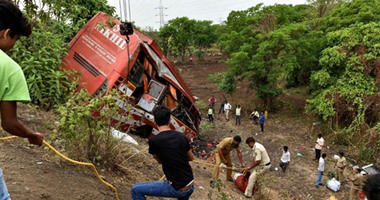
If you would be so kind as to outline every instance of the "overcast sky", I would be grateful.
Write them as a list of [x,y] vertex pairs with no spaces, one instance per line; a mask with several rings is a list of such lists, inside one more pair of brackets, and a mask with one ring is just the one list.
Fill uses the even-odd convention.
[[[179,17],[186,16],[191,19],[204,20],[211,20],[215,23],[219,23],[225,20],[230,12],[233,10],[244,10],[257,4],[262,3],[266,5],[281,4],[302,4],[306,3],[306,0],[162,0],[165,15],[164,17],[165,21]],[[131,19],[135,22],[135,25],[143,28],[148,27],[152,27],[155,29],[159,29],[159,8],[158,10],[160,0],[130,0]],[[117,15],[120,15],[120,2],[126,2],[127,5],[129,0],[108,0],[109,4],[116,7]],[[129,21],[129,14],[127,8],[127,18]]]

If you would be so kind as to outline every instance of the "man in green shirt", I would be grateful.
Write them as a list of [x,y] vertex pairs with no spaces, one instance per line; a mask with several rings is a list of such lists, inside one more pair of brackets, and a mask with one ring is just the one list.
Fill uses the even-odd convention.
[[[21,12],[18,7],[13,4],[10,0],[0,0],[0,103],[1,125],[4,130],[13,135],[25,138],[28,138],[29,142],[36,145],[41,146],[45,137],[40,133],[30,131],[18,118],[17,113],[17,102],[21,102],[30,101],[28,89],[24,75],[21,67],[6,54],[3,52],[12,49],[16,41],[22,36],[29,36],[31,33],[31,26]],[[6,187],[2,171],[0,169],[0,199],[5,200],[10,199],[10,196]]]

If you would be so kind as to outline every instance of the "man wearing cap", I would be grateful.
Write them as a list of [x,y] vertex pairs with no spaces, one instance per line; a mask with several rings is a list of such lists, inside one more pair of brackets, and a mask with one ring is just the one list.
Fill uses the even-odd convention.
[[358,166],[354,166],[353,169],[353,175],[348,179],[351,181],[350,188],[350,198],[348,199],[352,200],[357,199],[354,197],[358,196],[359,191],[363,188],[363,182],[364,176],[360,173],[361,171],[359,167]]
[[248,165],[246,169],[249,170],[254,169],[249,178],[249,181],[247,187],[245,191],[245,195],[247,198],[251,198],[252,196],[253,189],[258,178],[258,176],[263,176],[265,172],[269,170],[271,166],[271,164],[270,159],[264,146],[261,144],[255,141],[256,140],[252,137],[248,137],[250,138],[247,138],[246,143],[253,151],[253,161]]
[[341,182],[341,184],[344,180],[344,171],[346,167],[347,163],[346,162],[346,157],[345,159],[344,154],[343,152],[339,152],[339,159],[338,159],[336,164],[335,165],[335,171],[337,180]]
[[[236,149],[236,150],[241,166],[243,166],[242,153],[239,147],[239,145],[241,142],[241,138],[240,136],[239,136],[232,137],[228,137],[222,140],[217,146],[217,150],[215,154],[215,159],[216,161],[214,169],[212,175],[213,180],[210,183],[211,187],[215,186],[214,185],[214,181],[218,180],[219,174],[219,167],[222,162],[228,167],[232,167],[232,163],[230,155],[230,151],[234,149]],[[227,170],[227,175],[226,180],[228,181],[232,181],[232,169],[230,168],[228,169]]]

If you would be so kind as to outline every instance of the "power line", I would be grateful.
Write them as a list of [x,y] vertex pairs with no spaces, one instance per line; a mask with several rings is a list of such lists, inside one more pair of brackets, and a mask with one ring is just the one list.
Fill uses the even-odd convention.
[[164,26],[165,24],[164,16],[167,16],[164,14],[164,10],[168,8],[166,7],[164,7],[162,1],[162,0],[159,1],[159,6],[154,9],[158,9],[159,11],[159,15],[158,13],[160,20],[159,22],[160,28]]
[[129,22],[132,22],[131,15],[131,11],[130,0],[128,0],[128,4],[129,16]]

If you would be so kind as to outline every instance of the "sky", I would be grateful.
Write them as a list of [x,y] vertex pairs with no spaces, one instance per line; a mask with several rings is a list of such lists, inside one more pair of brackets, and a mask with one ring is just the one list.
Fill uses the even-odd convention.
[[[306,0],[161,0],[164,10],[164,19],[166,22],[171,19],[185,16],[191,19],[202,20],[211,20],[217,24],[225,21],[231,10],[244,10],[260,3],[264,3],[264,5],[283,4],[293,4],[293,5],[306,3]],[[124,7],[127,12],[126,18],[129,22],[129,16],[131,16],[131,21],[135,22],[135,25],[144,29],[147,27],[152,27],[157,30],[159,29],[160,23],[159,10],[160,0],[112,0],[108,0],[109,4],[116,7],[117,16],[120,16],[120,2],[124,1],[126,6]],[[128,12],[128,1],[129,1],[131,13]]]

